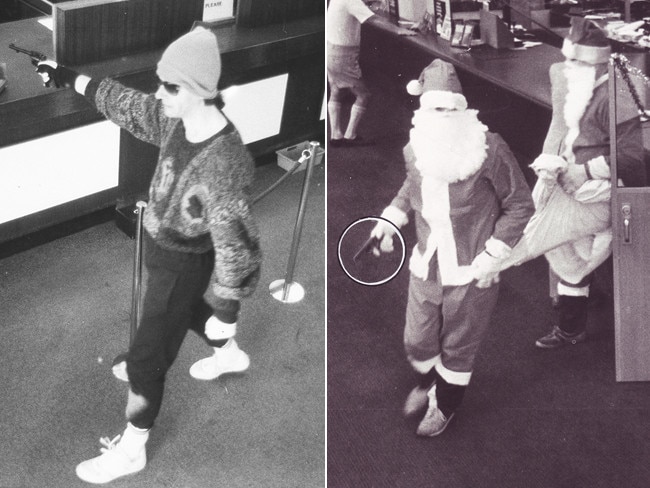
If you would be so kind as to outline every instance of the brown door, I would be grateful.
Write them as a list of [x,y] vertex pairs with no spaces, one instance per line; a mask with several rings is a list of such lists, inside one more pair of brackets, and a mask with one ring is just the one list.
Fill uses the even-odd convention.
[[[643,71],[618,61],[610,63],[610,114],[615,114],[610,119],[612,152],[612,215],[613,237],[616,377],[616,381],[650,381],[650,188],[646,182],[639,181],[637,186],[623,186],[619,178],[622,173],[623,155],[621,133],[622,111],[621,107],[633,97],[630,88],[630,83],[636,92],[639,106],[645,104],[645,87]],[[642,122],[640,135],[644,149],[644,155],[639,163],[645,169],[650,151],[650,122]],[[636,64],[643,67],[646,63],[632,59]]]

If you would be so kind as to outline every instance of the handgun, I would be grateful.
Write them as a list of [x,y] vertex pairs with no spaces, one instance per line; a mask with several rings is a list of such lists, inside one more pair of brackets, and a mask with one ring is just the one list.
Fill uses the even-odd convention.
[[35,66],[37,66],[39,62],[44,61],[48,58],[46,55],[37,51],[34,51],[21,48],[12,43],[9,44],[9,48],[17,52],[27,54],[31,59],[31,63]]
[[353,261],[356,262],[360,256],[364,253],[372,252],[373,248],[378,248],[380,241],[376,236],[372,236],[368,238],[355,254],[353,257]]

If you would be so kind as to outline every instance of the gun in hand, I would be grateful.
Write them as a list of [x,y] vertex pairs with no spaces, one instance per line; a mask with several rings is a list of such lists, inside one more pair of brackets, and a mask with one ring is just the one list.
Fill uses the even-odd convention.
[[35,66],[37,66],[39,62],[44,61],[48,58],[46,55],[37,51],[34,51],[21,48],[12,43],[9,44],[9,48],[17,52],[27,54],[31,59],[31,63]]
[[378,248],[380,241],[377,237],[372,236],[368,238],[355,254],[353,257],[353,261],[356,262],[362,254],[369,253],[375,248]]

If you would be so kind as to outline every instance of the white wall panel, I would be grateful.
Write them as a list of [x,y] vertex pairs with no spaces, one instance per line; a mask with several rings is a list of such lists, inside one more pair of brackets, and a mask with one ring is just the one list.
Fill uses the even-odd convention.
[[281,125],[288,78],[288,74],[283,74],[254,82],[230,87],[223,91],[223,97],[226,104],[224,111],[240,132],[244,143],[247,144],[279,134]]
[[119,171],[119,128],[111,122],[104,121],[43,137],[35,140],[0,148],[0,223],[6,222],[117,186]]

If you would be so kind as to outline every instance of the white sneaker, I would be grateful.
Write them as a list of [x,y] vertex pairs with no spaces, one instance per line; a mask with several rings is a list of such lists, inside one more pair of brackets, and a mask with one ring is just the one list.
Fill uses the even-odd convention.
[[214,348],[214,354],[207,358],[198,361],[191,366],[190,371],[190,375],[196,379],[203,380],[213,380],[224,374],[242,372],[247,370],[250,364],[249,356],[239,348],[235,340],[231,338],[230,342],[221,348]]
[[76,473],[79,478],[89,483],[100,484],[107,483],[121,477],[141,471],[146,466],[146,451],[143,444],[136,452],[134,457],[128,454],[124,448],[120,446],[120,442],[121,436],[119,435],[112,440],[106,437],[100,439],[100,443],[105,447],[101,448],[102,455],[83,462],[76,466]]

